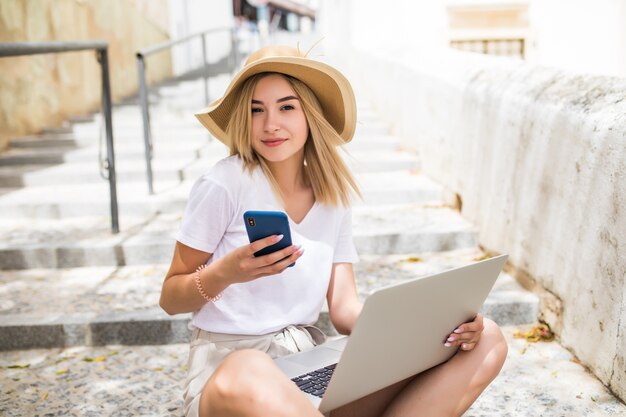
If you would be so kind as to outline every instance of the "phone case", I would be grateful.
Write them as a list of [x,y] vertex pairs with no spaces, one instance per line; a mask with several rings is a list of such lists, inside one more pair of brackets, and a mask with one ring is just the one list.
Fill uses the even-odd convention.
[[[249,239],[251,243],[257,240],[273,235],[278,235],[282,234],[283,238],[278,242],[261,250],[254,253],[254,256],[260,256],[268,254],[292,245],[291,235],[288,218],[285,213],[277,211],[246,211],[243,216],[245,225]],[[288,265],[293,266],[294,264]]]

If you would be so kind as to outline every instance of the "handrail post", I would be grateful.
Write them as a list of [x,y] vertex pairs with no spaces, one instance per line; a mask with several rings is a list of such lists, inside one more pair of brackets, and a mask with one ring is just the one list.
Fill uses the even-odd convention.
[[[154,195],[153,180],[153,175],[151,162],[153,155],[153,145],[150,122],[148,95],[148,89],[145,72],[145,58],[148,56],[172,47],[195,39],[200,36],[202,43],[203,65],[204,89],[204,94],[205,104],[209,106],[209,78],[207,54],[207,46],[206,35],[230,29],[227,27],[208,29],[201,33],[197,33],[172,41],[161,43],[151,47],[139,50],[136,54],[138,62],[139,87],[140,103],[142,110],[142,114],[144,130],[145,156],[149,193]],[[207,130],[207,134],[210,140],[212,139]]]
[[139,78],[140,102],[143,122],[146,170],[149,194],[154,194],[153,183],[153,175],[151,162],[152,158],[152,141],[149,111],[147,86],[145,72],[145,66],[144,55],[137,53],[138,74]]
[[118,204],[117,200],[116,179],[112,118],[112,107],[109,72],[108,57],[108,47],[97,50],[98,61],[100,62],[102,74],[102,107],[105,123],[107,150],[107,161],[106,168],[108,171],[108,177],[110,192],[111,221],[112,227],[112,232],[115,234],[119,233]]
[[204,93],[205,105],[208,106],[209,104],[209,99],[208,70],[208,66],[206,46],[206,33],[202,33],[201,37],[202,51],[203,63],[203,67]]
[[108,43],[104,41],[57,41],[55,42],[24,42],[0,43],[0,57],[8,57],[54,53],[61,53],[74,51],[95,50],[97,59],[101,66],[102,96],[102,110],[105,122],[107,150],[107,157],[105,162],[110,191],[111,229],[114,234],[119,233],[119,223],[114,149],[113,140],[112,113],[112,106],[108,59]]

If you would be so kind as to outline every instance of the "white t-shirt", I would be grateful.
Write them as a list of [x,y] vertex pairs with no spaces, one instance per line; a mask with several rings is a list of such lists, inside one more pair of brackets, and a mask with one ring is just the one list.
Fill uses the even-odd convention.
[[[293,244],[302,245],[305,250],[294,266],[288,268],[281,273],[244,283],[232,284],[223,291],[222,298],[213,303],[207,303],[193,315],[191,324],[207,331],[221,333],[251,335],[259,335],[277,331],[289,325],[314,324],[317,320],[326,296],[333,263],[347,262],[353,263],[359,260],[353,243],[351,225],[351,210],[342,206],[336,207],[315,203],[302,221],[298,224],[289,219]],[[242,214],[249,210],[285,211],[272,191],[271,185],[259,166],[249,173],[238,156],[231,156],[220,161],[193,185],[177,238],[179,242],[192,248],[213,254],[209,264],[234,250],[249,243]]]

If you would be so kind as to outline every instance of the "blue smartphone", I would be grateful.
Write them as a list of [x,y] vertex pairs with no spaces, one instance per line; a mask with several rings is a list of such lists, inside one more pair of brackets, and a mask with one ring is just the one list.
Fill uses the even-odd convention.
[[[284,212],[274,211],[246,211],[243,216],[248,236],[251,243],[257,240],[273,235],[278,235],[282,234],[283,238],[278,242],[254,253],[254,256],[261,256],[272,253],[292,245],[291,235],[288,218]],[[292,267],[295,263],[288,266]]]

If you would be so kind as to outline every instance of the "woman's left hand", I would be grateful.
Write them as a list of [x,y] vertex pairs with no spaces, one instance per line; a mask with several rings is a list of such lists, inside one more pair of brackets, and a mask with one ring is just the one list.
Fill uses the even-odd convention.
[[460,350],[469,351],[475,347],[479,340],[482,332],[484,328],[482,315],[478,314],[473,321],[459,325],[449,336],[444,345],[450,347],[455,346],[459,346]]

